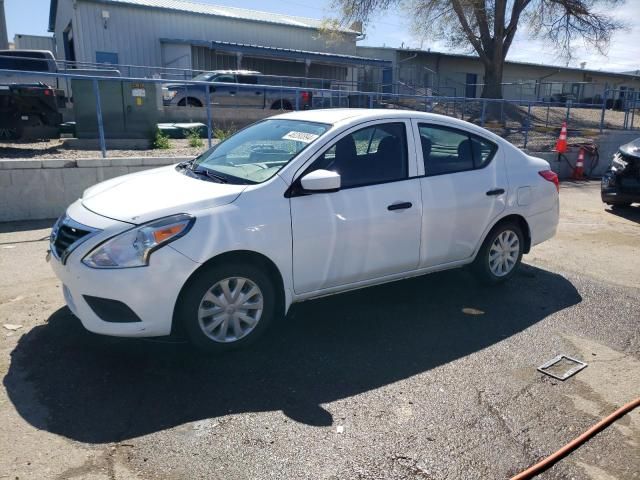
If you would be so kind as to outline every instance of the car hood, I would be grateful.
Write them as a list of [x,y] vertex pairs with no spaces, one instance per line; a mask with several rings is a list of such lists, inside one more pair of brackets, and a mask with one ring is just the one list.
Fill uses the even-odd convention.
[[633,157],[640,160],[640,138],[621,146],[619,149],[625,156]]
[[83,206],[94,213],[117,220],[137,224],[178,213],[189,213],[193,211],[225,205],[234,201],[246,187],[246,185],[222,184],[190,177],[176,170],[174,166],[168,166],[127,175],[105,181],[87,189],[84,193],[82,199]]

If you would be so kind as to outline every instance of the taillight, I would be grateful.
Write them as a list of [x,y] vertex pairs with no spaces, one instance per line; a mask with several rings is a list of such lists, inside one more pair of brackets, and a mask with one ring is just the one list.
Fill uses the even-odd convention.
[[558,175],[554,172],[550,170],[539,171],[540,176],[541,176],[546,180],[550,182],[554,183],[558,192],[559,192],[559,180]]
[[52,91],[48,89],[45,89],[44,91],[44,95],[46,96],[50,96],[52,95]]
[[303,102],[309,102],[311,97],[311,96],[310,92],[306,91],[303,91],[301,94],[301,98]]

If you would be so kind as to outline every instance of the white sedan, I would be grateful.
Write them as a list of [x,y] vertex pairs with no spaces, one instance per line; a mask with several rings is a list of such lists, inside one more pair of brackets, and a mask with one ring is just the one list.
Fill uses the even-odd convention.
[[253,342],[278,317],[283,316],[294,302],[470,264],[481,279],[494,284],[512,278],[524,252],[555,235],[559,217],[558,180],[546,161],[529,156],[491,132],[449,117],[408,111],[333,109],[284,113],[249,126],[192,161],[115,178],[87,189],[56,223],[51,234],[51,263],[62,284],[67,305],[89,331],[109,335],[143,337],[168,335],[181,323],[194,345],[215,353]]

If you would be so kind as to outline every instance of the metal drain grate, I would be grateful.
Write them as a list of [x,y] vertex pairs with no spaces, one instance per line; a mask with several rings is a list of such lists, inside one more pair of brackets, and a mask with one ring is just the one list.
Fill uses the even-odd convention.
[[537,370],[544,374],[545,374],[559,380],[563,381],[587,367],[588,364],[566,355],[559,355],[539,366]]

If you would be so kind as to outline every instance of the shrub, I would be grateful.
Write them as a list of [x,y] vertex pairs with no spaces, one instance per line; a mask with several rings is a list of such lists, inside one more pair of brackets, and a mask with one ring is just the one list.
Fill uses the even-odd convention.
[[155,135],[153,142],[153,149],[170,149],[171,147],[168,135],[163,134],[161,130],[157,129]]
[[227,129],[220,127],[219,128],[215,128],[213,132],[213,137],[221,141],[225,140],[225,139],[234,134],[237,130],[237,129],[232,123]]
[[204,147],[204,142],[201,137],[199,129],[195,128],[193,128],[188,132],[187,137],[189,146],[193,148],[200,148]]

